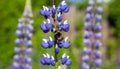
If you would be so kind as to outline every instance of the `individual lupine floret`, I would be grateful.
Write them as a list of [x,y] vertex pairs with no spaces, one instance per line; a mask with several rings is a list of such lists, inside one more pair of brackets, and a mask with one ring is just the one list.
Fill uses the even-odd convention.
[[103,12],[103,11],[102,7],[98,7],[97,9],[96,7],[96,10],[98,14],[102,14]]
[[47,19],[47,22],[44,22],[44,24],[41,24],[40,27],[44,33],[48,33],[49,31],[53,29],[53,25],[51,21],[49,20],[51,19]]
[[85,16],[84,20],[87,22],[89,22],[91,19],[92,17],[88,12]]
[[102,27],[100,24],[101,23],[98,23],[94,25],[94,30],[97,31],[101,31]]
[[60,12],[57,17],[57,21],[60,22],[61,22],[63,18]]
[[82,58],[82,61],[85,62],[89,62],[90,60],[89,56],[88,55],[84,55]]
[[92,6],[89,6],[88,8],[87,6],[86,13],[92,13],[92,8],[93,10]]
[[49,39],[43,39],[43,42],[41,42],[41,46],[44,48],[51,48],[54,44],[54,42],[52,38],[50,36]]
[[99,39],[103,36],[102,35],[99,31],[99,33],[95,33],[94,36],[95,39]]
[[80,68],[85,69],[90,69],[90,66],[86,63],[82,63],[82,67]]
[[55,5],[53,5],[52,10],[52,17],[54,18],[57,11]]
[[100,15],[96,15],[95,18],[96,21],[101,21],[102,20],[102,16]]
[[42,10],[40,10],[40,14],[43,15],[47,20],[50,16],[51,12],[49,8],[45,6],[44,5]]
[[64,65],[70,66],[72,63],[72,62],[73,61],[69,60],[69,56],[66,56],[65,52],[60,59],[61,63]]
[[83,54],[90,55],[91,55],[91,49],[89,48],[84,48],[83,50]]
[[65,3],[67,2],[63,1],[59,4],[58,9],[62,14],[62,12],[66,13],[69,12],[69,6]]
[[64,47],[62,48],[68,48],[72,45],[67,41],[68,39],[68,37],[66,37],[66,38],[58,43],[58,47],[60,48]]
[[90,39],[84,39],[83,43],[84,43],[85,46],[90,46],[91,42]]
[[55,54],[58,54],[59,53],[59,49],[57,48],[59,48],[57,44],[56,43],[55,50]]
[[50,54],[43,54],[44,58],[40,60],[41,64],[46,65],[50,65],[55,66],[56,62],[55,64],[55,61],[54,57],[49,55]]
[[84,34],[84,38],[89,39],[91,36],[91,32],[87,31],[85,31]]
[[89,31],[91,28],[91,23],[90,22],[86,22],[84,25],[85,30]]
[[100,51],[99,50],[95,50],[97,51],[94,51],[94,58],[98,59],[102,58],[102,55]]
[[96,49],[100,49],[102,47],[102,43],[98,40],[94,42],[93,45],[94,45]]
[[93,61],[93,65],[94,63],[97,67],[101,65],[102,63],[102,59],[96,59]]

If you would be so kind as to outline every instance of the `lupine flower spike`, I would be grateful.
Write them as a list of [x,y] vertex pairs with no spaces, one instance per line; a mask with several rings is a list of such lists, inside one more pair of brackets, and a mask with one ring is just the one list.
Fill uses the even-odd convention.
[[31,0],[26,0],[26,4],[25,9],[23,15],[23,17],[19,19],[19,22],[17,26],[16,36],[18,37],[15,41],[16,46],[14,50],[14,51],[16,54],[14,57],[14,62],[12,66],[12,69],[32,69],[31,62],[31,58],[27,56],[27,55],[31,54],[32,50],[32,48],[30,48],[32,45],[31,38],[32,40],[32,33],[34,30],[34,28],[32,26],[33,22],[32,17],[33,17],[31,8],[30,3]]
[[[57,8],[54,4],[54,0],[53,1],[53,5],[52,9],[49,8],[45,6],[42,7],[44,8],[40,10],[40,14],[44,16],[45,20],[44,21],[40,26],[41,30],[45,33],[47,33],[51,31],[53,34],[54,32],[54,38],[51,37],[43,39],[44,40],[40,43],[41,45],[44,49],[51,48],[54,46],[54,51],[55,55],[54,57],[49,55],[50,54],[43,54],[44,58],[40,60],[41,64],[44,65],[48,65],[55,66],[58,61],[60,61],[62,65],[70,66],[72,63],[72,61],[68,58],[70,57],[65,55],[65,54],[59,59],[58,60],[57,56],[59,53],[60,52],[59,49],[62,48],[68,49],[71,45],[69,41],[68,42],[68,37],[64,38],[61,32],[64,31],[64,32],[68,32],[70,27],[70,25],[69,25],[67,20],[63,21],[63,17],[62,14],[65,13],[69,12],[69,8],[65,1],[63,0],[58,6]],[[60,67],[58,68],[60,69]],[[54,20],[51,20],[52,19]]]
[[[82,64],[81,68],[84,69],[94,69],[99,68],[99,67],[102,63],[102,55],[100,51],[100,49],[102,45],[101,41],[100,43],[100,38],[102,37],[101,30],[102,29],[101,24],[100,22],[102,21],[102,17],[103,9],[98,5],[97,4],[97,0],[89,0],[89,6],[86,10],[86,15],[84,19],[85,20],[84,27],[84,31],[85,29],[84,34],[84,40],[83,42],[85,46],[82,53],[83,57],[82,55]],[[100,7],[97,7],[98,6]]]

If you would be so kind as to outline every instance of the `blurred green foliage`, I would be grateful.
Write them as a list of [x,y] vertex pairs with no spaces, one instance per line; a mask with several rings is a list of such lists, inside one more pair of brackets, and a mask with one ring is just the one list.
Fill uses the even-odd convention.
[[117,39],[118,37],[118,43],[120,41],[119,37],[120,39],[120,29],[119,31],[120,27],[120,0],[114,0],[114,1],[110,3],[108,11],[109,11],[109,15],[108,18],[110,25],[113,29],[113,33],[116,37]]

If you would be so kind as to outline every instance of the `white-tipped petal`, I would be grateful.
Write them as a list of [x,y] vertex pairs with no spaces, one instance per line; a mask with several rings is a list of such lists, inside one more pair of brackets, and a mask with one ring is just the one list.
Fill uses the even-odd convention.
[[54,10],[55,9],[55,5],[53,5]]
[[52,37],[50,35],[49,37],[50,41],[53,41]]
[[56,60],[55,59],[52,55],[51,59],[52,57],[52,60]]
[[47,19],[48,23],[52,22],[50,20],[50,19]]
[[64,40],[65,40],[66,43],[68,39],[68,38],[67,36]]
[[66,20],[65,19],[64,24],[68,24],[68,21]]
[[45,56],[47,55],[43,54],[44,57],[47,57]]
[[65,0],[63,0],[62,3],[62,5],[66,5],[66,4]]
[[43,39],[44,42],[47,43],[47,39]]
[[65,52],[62,56],[63,59],[66,55],[66,54]]
[[58,66],[58,69],[61,69],[61,66]]
[[69,59],[69,56],[66,57]]
[[58,17],[61,16],[61,12],[60,14],[59,12]]
[[47,24],[45,23],[47,22],[43,21],[44,24]]
[[50,57],[50,55],[48,53],[46,54],[49,59]]
[[46,9],[44,5],[43,7],[44,11]]
[[58,47],[57,43],[55,48],[59,48]]

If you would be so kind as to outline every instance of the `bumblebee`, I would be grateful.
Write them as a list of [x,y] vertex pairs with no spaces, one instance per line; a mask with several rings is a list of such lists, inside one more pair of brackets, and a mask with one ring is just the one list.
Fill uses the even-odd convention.
[[59,42],[63,40],[64,38],[61,32],[57,30],[55,32],[55,37],[58,41]]

